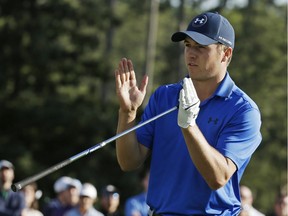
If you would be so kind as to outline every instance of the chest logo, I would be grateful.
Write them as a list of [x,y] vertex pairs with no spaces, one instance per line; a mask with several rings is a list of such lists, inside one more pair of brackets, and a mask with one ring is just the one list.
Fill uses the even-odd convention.
[[209,117],[208,122],[208,124],[213,123],[214,123],[215,126],[218,122],[220,120],[217,118],[213,119],[212,117]]

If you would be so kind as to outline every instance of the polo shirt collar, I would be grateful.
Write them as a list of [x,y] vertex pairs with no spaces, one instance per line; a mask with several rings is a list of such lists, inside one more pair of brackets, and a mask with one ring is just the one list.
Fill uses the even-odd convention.
[[226,98],[230,96],[232,92],[232,90],[234,86],[235,85],[228,72],[229,71],[227,71],[225,76],[223,80],[222,80],[220,84],[217,88],[214,94],[214,96],[217,96]]

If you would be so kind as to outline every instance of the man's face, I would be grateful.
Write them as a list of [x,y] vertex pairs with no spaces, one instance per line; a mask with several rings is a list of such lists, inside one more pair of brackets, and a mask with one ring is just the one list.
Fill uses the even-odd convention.
[[35,196],[35,188],[31,185],[27,185],[27,186],[23,188],[23,192],[25,197],[26,205],[30,207],[35,199],[36,199]]
[[189,72],[190,77],[194,80],[205,81],[219,75],[218,74],[222,71],[223,63],[224,52],[225,51],[221,52],[218,44],[212,44],[207,46],[201,45],[197,43],[193,40],[188,37],[184,41],[185,49],[184,53],[185,57],[185,63],[187,68]]
[[277,215],[281,215],[286,216],[288,215],[288,197],[287,195],[282,197],[275,203],[275,204],[274,208]]
[[73,206],[78,203],[79,199],[79,192],[77,188],[73,187],[69,187],[69,188],[62,192],[61,192],[60,196],[63,198],[61,198],[65,205],[71,205]]
[[4,167],[2,167],[0,171],[0,182],[1,180],[2,184],[8,182],[10,182],[12,185],[12,183],[14,179],[14,170],[10,168]]
[[86,210],[90,209],[93,205],[95,200],[89,197],[85,196],[80,196],[79,204],[81,208],[82,208]]
[[120,197],[118,193],[110,193],[103,195],[101,199],[101,204],[104,209],[111,213],[115,212],[117,209],[119,205],[120,201]]

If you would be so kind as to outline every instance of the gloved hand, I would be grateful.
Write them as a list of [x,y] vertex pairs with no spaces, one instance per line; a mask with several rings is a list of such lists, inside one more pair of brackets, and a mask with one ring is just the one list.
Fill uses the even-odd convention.
[[181,89],[179,96],[179,100],[178,121],[178,125],[183,128],[188,128],[189,125],[193,127],[196,123],[195,122],[199,112],[199,107],[200,101],[198,97],[195,89],[191,79],[189,78],[184,78],[183,83],[183,89]]

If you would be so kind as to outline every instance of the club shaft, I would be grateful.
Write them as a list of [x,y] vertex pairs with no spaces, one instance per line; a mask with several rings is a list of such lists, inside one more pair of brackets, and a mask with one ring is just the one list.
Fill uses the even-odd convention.
[[112,142],[121,137],[145,125],[169,113],[177,109],[178,107],[176,106],[151,118],[133,127],[118,134],[87,149],[51,167],[39,173],[27,178],[12,185],[11,188],[14,192],[16,192],[20,190],[27,185],[37,181],[38,180],[48,175],[53,172],[54,172],[83,157],[103,147],[107,144]]

